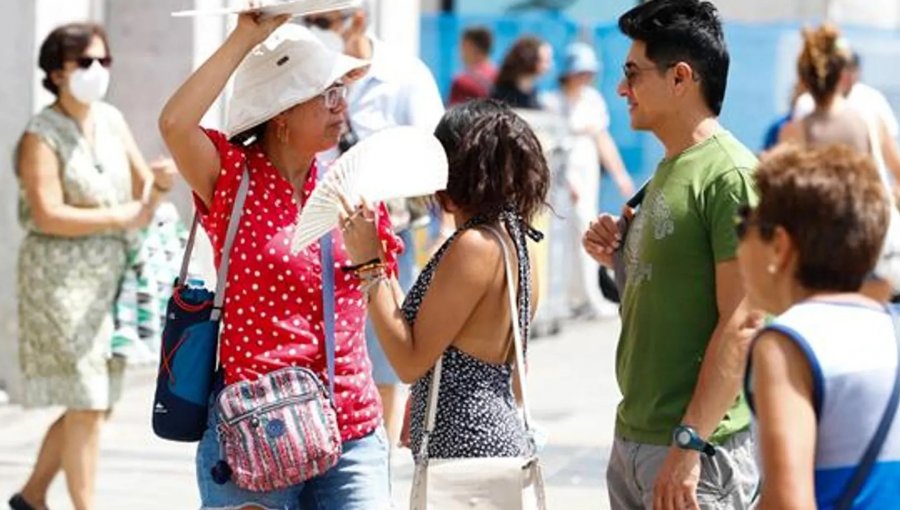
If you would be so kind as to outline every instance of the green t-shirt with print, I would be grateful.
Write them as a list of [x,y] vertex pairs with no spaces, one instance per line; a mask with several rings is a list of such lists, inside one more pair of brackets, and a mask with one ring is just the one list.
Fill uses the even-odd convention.
[[[624,250],[628,278],[622,301],[622,330],[616,356],[616,374],[623,397],[617,412],[616,435],[630,441],[662,445],[670,444],[672,429],[680,424],[695,388],[706,348],[718,321],[715,273],[716,264],[735,259],[737,243],[733,219],[742,204],[755,204],[756,198],[751,175],[757,162],[755,156],[730,133],[722,130],[708,139],[660,163],[647,189],[644,201],[629,230]],[[741,395],[734,403],[711,437],[711,442],[718,443],[749,426],[750,413]]]

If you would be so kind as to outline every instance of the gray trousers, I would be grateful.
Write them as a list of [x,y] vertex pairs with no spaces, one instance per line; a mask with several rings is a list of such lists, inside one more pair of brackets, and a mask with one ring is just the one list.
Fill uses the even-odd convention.
[[[745,431],[734,435],[717,449],[717,453],[712,457],[701,455],[701,472],[697,492],[697,499],[702,510],[733,509],[737,510],[752,509],[755,503],[759,475],[751,432]],[[653,487],[659,470],[662,466],[670,447],[637,443],[615,438],[607,471],[607,482],[612,510],[653,510]]]

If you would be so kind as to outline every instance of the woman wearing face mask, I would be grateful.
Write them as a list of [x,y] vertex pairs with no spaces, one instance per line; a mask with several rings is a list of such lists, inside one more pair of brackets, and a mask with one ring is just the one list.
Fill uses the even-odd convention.
[[18,280],[20,356],[23,385],[23,403],[26,407],[61,406],[66,410],[48,429],[33,471],[23,489],[8,502],[14,510],[44,509],[48,486],[60,468],[64,473],[74,509],[92,509],[100,427],[119,395],[123,366],[110,357],[113,328],[112,307],[126,263],[126,231],[147,226],[159,201],[173,184],[174,169],[162,162],[150,169],[141,155],[120,112],[101,100],[105,94],[112,60],[102,27],[80,23],[62,26],[51,32],[40,48],[39,65],[45,74],[43,84],[57,99],[30,119],[16,152],[16,170],[20,185],[19,217],[26,234],[19,252]]
[[[347,106],[345,80],[368,63],[330,50],[305,28],[289,24],[279,28],[286,18],[264,18],[246,13],[220,48],[188,78],[166,104],[159,121],[161,132],[186,181],[192,187],[200,221],[210,236],[218,265],[222,261],[226,232],[245,174],[250,183],[230,255],[219,353],[225,385],[256,380],[282,368],[294,366],[312,370],[327,388],[325,333],[323,274],[320,255],[324,245],[318,242],[295,254],[289,250],[297,216],[317,184],[316,154],[337,144]],[[336,268],[334,289],[335,373],[333,399],[343,452],[336,464],[323,473],[279,490],[250,491],[212,473],[221,456],[216,408],[209,410],[209,425],[197,449],[197,474],[203,508],[376,510],[390,507],[387,443],[364,336],[365,310],[360,278]],[[234,73],[234,85],[224,133],[198,126],[202,118]],[[394,269],[398,244],[385,220],[378,229],[388,251],[387,265]],[[334,231],[332,247],[336,266],[350,263],[338,231]]]

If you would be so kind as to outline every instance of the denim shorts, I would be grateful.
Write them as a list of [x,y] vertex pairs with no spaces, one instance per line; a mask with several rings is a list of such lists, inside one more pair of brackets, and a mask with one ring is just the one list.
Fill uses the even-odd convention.
[[216,413],[210,407],[208,427],[199,443],[196,459],[197,478],[202,510],[239,509],[247,505],[253,505],[269,510],[376,510],[391,508],[388,454],[388,444],[384,429],[380,427],[365,437],[344,443],[342,456],[336,465],[324,474],[292,487],[272,492],[253,492],[239,488],[230,481],[220,485],[212,480],[211,469],[220,459]]

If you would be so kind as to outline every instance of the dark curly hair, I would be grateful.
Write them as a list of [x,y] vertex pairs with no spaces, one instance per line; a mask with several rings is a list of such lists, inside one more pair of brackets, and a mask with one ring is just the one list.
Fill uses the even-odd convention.
[[439,193],[439,197],[446,197],[467,213],[492,219],[498,217],[502,211],[512,208],[526,221],[530,221],[546,204],[550,174],[540,143],[527,123],[502,102],[491,99],[478,99],[456,106],[447,111],[436,128],[435,134],[448,156],[449,170],[447,190]]
[[679,62],[689,63],[699,80],[706,104],[715,115],[720,115],[725,95],[730,58],[725,41],[718,10],[711,2],[696,0],[652,0],[635,7],[620,17],[618,23],[620,31],[629,38],[646,44],[646,56],[662,71]]
[[764,240],[773,238],[775,225],[786,229],[798,252],[796,280],[807,289],[834,291],[857,291],[876,263],[887,231],[890,203],[883,183],[870,156],[843,145],[831,145],[809,150],[787,144],[762,160],[754,175],[761,199],[755,211],[757,223],[762,226],[759,233]]
[[56,28],[47,36],[40,47],[38,65],[45,74],[42,84],[44,88],[55,95],[59,94],[59,89],[50,77],[53,72],[63,69],[64,63],[81,57],[90,45],[94,37],[99,37],[103,42],[107,55],[111,55],[107,35],[102,26],[94,23],[70,23]]

